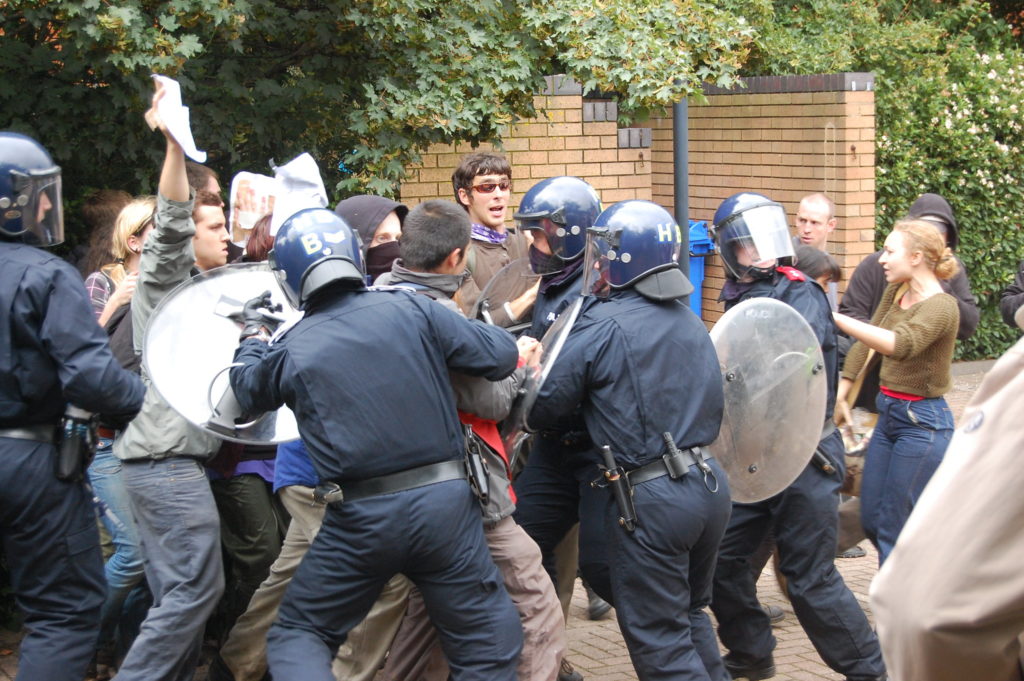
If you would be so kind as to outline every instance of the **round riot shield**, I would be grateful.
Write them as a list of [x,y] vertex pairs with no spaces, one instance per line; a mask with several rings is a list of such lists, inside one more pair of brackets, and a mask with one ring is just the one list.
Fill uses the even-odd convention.
[[[509,263],[499,270],[486,285],[473,307],[471,317],[500,326],[514,332],[528,325],[532,317],[532,305],[537,293],[540,277],[531,270],[528,258],[520,258]],[[523,303],[528,303],[515,319],[510,317],[511,305],[515,301],[522,301],[516,304],[517,309]]]
[[731,309],[715,324],[711,334],[718,356],[723,379],[725,406],[719,438],[708,447],[727,473],[733,501],[751,503],[772,497],[790,485],[807,465],[818,445],[824,423],[827,397],[827,379],[820,345],[811,327],[795,309],[774,299],[758,298],[742,302]]
[[541,341],[543,352],[540,364],[527,372],[527,376],[519,390],[519,394],[508,416],[504,421],[501,433],[504,445],[513,465],[518,457],[518,453],[526,437],[530,432],[526,420],[535,402],[540,389],[550,372],[580,312],[584,300],[582,296],[565,309],[551,325]]
[[242,415],[229,385],[228,370],[232,365],[241,327],[241,311],[246,302],[268,290],[272,293],[273,302],[281,304],[282,311],[273,313],[274,320],[286,326],[301,318],[301,313],[290,306],[271,270],[265,263],[247,263],[224,266],[198,275],[180,285],[166,296],[156,308],[147,327],[143,343],[143,363],[154,387],[171,407],[192,424],[218,437],[246,444],[274,444],[299,438],[294,414],[286,407],[264,414]]

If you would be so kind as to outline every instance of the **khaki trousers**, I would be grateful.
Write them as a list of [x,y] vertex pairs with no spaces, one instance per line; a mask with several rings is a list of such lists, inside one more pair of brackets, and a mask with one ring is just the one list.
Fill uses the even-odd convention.
[[[266,636],[274,620],[288,584],[320,528],[325,511],[325,506],[311,504],[312,489],[304,486],[288,486],[279,490],[278,495],[292,517],[280,554],[271,567],[269,576],[258,588],[242,616],[237,620],[220,652],[222,658],[234,675],[236,681],[261,681],[267,669],[266,654]],[[403,576],[397,575],[385,585],[380,597],[364,621],[349,633],[345,642],[340,648],[333,664],[333,674],[340,681],[371,681],[382,663],[404,613],[409,584]]]

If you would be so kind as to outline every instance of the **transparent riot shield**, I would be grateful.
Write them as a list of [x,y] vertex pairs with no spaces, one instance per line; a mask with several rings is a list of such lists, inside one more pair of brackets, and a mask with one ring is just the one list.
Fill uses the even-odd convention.
[[742,302],[731,309],[715,324],[711,334],[719,359],[724,384],[725,408],[719,438],[708,447],[727,473],[734,502],[751,503],[772,497],[790,485],[809,462],[818,444],[823,428],[827,398],[827,380],[821,348],[811,327],[795,309],[774,299],[757,298]]
[[269,289],[274,303],[280,303],[282,308],[275,321],[282,323],[280,330],[301,318],[301,313],[290,306],[267,263],[245,263],[225,266],[200,274],[177,287],[162,300],[151,317],[143,342],[143,364],[155,388],[173,409],[194,425],[218,437],[246,444],[274,444],[299,438],[294,414],[285,406],[271,413],[246,415],[240,413],[229,385],[228,375],[239,340],[242,308],[247,301]]
[[584,299],[580,297],[567,307],[551,325],[541,341],[543,353],[540,365],[529,370],[509,415],[503,423],[501,435],[511,462],[515,463],[524,440],[531,433],[526,421],[542,386],[550,372],[580,312]]

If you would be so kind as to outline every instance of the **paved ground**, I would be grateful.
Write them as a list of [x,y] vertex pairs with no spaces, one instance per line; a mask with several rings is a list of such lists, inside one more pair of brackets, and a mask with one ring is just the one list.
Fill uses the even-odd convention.
[[[586,596],[578,582],[570,613],[568,632],[570,643],[570,659],[588,681],[631,681],[637,678],[633,670],[613,613],[596,623],[586,619]],[[841,681],[842,677],[824,665],[799,626],[788,603],[781,594],[770,565],[760,579],[759,592],[762,602],[780,606],[786,613],[786,619],[773,630],[779,643],[775,654],[777,669],[776,681]],[[846,582],[870,616],[867,597],[869,585],[876,571],[877,559],[868,542],[863,542],[868,555],[857,559],[838,559],[837,565]],[[954,388],[947,397],[957,419],[993,362],[973,362],[954,365]],[[0,681],[13,681],[17,669],[17,634],[0,631]],[[205,679],[204,669],[196,675],[196,681]]]

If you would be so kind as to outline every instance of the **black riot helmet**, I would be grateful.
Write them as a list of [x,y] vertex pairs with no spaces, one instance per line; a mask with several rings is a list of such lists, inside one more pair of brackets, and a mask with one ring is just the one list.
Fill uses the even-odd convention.
[[27,244],[38,246],[52,246],[62,243],[64,238],[61,192],[61,172],[45,149],[32,138],[14,132],[0,132],[0,237],[18,239]]

